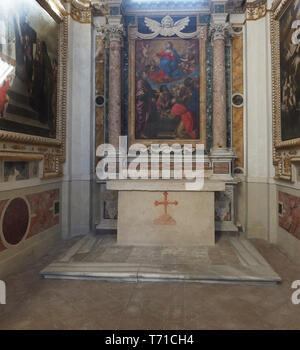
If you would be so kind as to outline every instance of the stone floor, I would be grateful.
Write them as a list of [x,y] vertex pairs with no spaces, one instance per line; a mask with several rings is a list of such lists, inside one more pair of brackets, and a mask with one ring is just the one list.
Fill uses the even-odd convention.
[[291,287],[292,281],[300,279],[300,266],[294,263],[275,246],[260,240],[251,240],[252,243],[282,278],[282,284],[267,286],[179,283],[139,283],[63,280],[45,280],[40,277],[40,271],[55,259],[63,255],[77,240],[59,242],[36,264],[24,267],[24,271],[6,278],[7,290],[7,305],[0,305],[0,329],[150,329],[300,329],[300,305],[292,305],[291,300],[292,291]]

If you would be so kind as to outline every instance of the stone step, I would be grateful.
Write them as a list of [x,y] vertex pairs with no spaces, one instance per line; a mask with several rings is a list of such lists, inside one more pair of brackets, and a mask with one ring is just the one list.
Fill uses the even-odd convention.
[[276,284],[281,281],[280,277],[268,266],[242,266],[208,265],[193,266],[189,265],[167,265],[163,266],[149,265],[141,265],[125,263],[89,263],[73,262],[69,263],[55,262],[40,272],[44,278],[51,279],[84,279],[112,281],[149,282],[186,282],[209,283],[226,283],[259,284]]

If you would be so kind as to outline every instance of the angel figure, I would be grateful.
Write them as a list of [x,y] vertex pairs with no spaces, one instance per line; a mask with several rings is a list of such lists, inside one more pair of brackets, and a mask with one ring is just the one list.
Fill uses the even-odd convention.
[[166,16],[162,19],[161,23],[155,20],[151,19],[147,17],[145,19],[145,25],[153,32],[152,34],[140,35],[140,37],[145,38],[153,38],[160,34],[160,35],[164,36],[169,37],[176,35],[182,38],[186,38],[190,37],[190,34],[186,33],[182,33],[182,29],[183,31],[188,25],[190,21],[188,16],[175,22],[174,21],[170,16]]

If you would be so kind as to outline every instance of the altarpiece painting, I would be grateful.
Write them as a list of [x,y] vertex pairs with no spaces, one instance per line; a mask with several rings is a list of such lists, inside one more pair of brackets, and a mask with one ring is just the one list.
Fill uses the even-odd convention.
[[201,143],[205,144],[206,138],[206,56],[205,44],[206,40],[206,26],[199,26],[195,36],[190,38],[182,38],[175,35],[164,37],[163,35],[147,39],[138,38],[137,28],[133,25],[129,28],[130,82],[130,108],[129,125],[130,143],[142,143],[146,145],[153,143]]
[[154,139],[199,139],[199,44],[197,40],[185,40],[181,39],[173,40],[157,39],[152,41],[142,40],[136,42],[136,96],[135,135],[137,139],[147,138]]

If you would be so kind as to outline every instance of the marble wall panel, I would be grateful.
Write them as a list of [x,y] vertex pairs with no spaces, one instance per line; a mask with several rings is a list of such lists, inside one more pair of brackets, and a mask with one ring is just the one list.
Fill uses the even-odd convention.
[[31,219],[29,233],[27,238],[44,231],[54,226],[59,224],[59,215],[54,215],[54,203],[59,200],[59,192],[58,188],[53,190],[45,191],[46,192],[32,194],[27,196],[28,201],[30,205],[31,215]]
[[280,190],[278,194],[279,218],[279,226],[283,228],[295,237],[300,240],[300,197],[295,196],[281,191]]
[[[95,46],[96,53],[95,54],[95,93],[96,97],[101,96],[105,97],[105,44],[102,35],[96,35]],[[100,106],[96,104],[95,109],[95,145],[96,149],[100,145],[105,143],[105,121],[104,119],[105,115],[104,110],[105,112],[105,98],[104,103]]]
[[[243,37],[242,32],[241,34],[235,35],[232,41],[232,95],[238,93],[243,95],[244,91],[243,72]],[[235,164],[236,167],[244,167],[244,150],[243,127],[243,118],[244,108],[243,106],[239,107],[232,106],[232,145],[238,158],[236,159]]]
[[[59,224],[60,217],[59,213],[55,214],[55,203],[59,202],[59,189],[54,189],[46,191],[35,193],[24,196],[24,199],[28,202],[30,216],[28,232],[25,239],[27,239]],[[5,215],[4,211],[9,200],[8,198],[4,200],[0,201],[0,215],[2,219]],[[0,240],[0,252],[6,249],[5,243]],[[16,209],[16,213],[12,215],[18,218],[18,212]],[[1,221],[1,226],[4,223]]]

